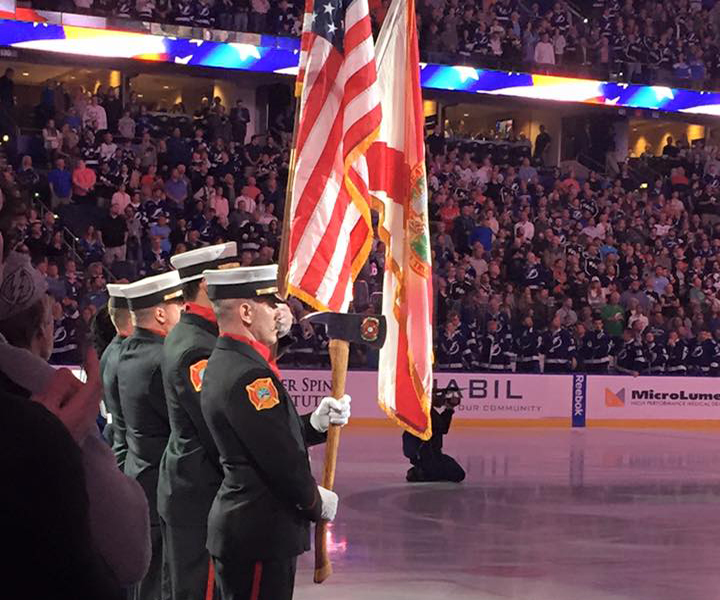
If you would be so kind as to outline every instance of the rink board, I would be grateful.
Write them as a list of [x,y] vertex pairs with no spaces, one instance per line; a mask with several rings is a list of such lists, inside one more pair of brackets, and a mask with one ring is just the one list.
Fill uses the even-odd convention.
[[[455,420],[456,426],[533,427],[632,427],[655,428],[673,427],[702,428],[720,427],[720,381],[713,378],[673,377],[642,377],[578,375],[550,375],[465,373],[435,373],[436,385],[458,390],[463,400],[456,410]],[[392,424],[376,404],[377,373],[370,371],[350,371],[348,375],[346,389],[353,399],[353,421],[365,424]],[[314,409],[322,397],[331,393],[331,372],[320,370],[283,370],[283,380],[300,413]]]
[[[690,377],[646,377],[582,375],[455,373],[435,373],[436,385],[458,391],[463,398],[456,410],[454,422],[459,427],[620,427],[651,428],[720,429],[720,380],[716,378]],[[349,371],[345,391],[352,396],[352,423],[358,425],[395,426],[380,409],[376,401],[377,371]],[[314,410],[323,396],[330,395],[332,373],[328,370],[303,370],[283,369],[282,374],[284,384],[301,414]],[[74,374],[82,378],[82,370],[73,367]]]

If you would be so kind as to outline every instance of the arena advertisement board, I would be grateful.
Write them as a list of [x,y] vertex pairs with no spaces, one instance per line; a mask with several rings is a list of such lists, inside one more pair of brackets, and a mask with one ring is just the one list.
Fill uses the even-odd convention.
[[[22,20],[0,20],[0,45],[18,49],[103,58],[128,59],[237,70],[297,75],[300,46],[299,38],[286,38],[267,35],[242,37],[248,43],[187,39],[177,36],[114,30],[87,26],[93,18],[80,16],[80,21],[64,16],[62,25],[50,22],[38,12],[35,16],[23,14],[23,19],[38,19],[32,23]],[[720,115],[720,92],[708,92],[662,86],[652,86],[548,75],[512,72],[457,65],[421,64],[421,86],[430,89],[522,98],[706,115]],[[0,16],[11,17],[11,13],[0,12]]]
[[644,377],[616,376],[591,376],[587,376],[587,420],[589,425],[598,420],[720,420],[720,387],[714,379],[686,377]]
[[[435,373],[436,386],[459,391],[462,397],[461,404],[456,408],[455,417],[462,420],[525,420],[565,418],[569,423],[573,384],[573,377],[559,375],[473,374],[469,373]],[[331,371],[309,370],[283,370],[283,382],[301,414],[314,409],[322,397],[330,394]],[[387,419],[377,404],[377,372],[349,371],[345,390],[353,397],[352,412],[354,417],[364,419]]]

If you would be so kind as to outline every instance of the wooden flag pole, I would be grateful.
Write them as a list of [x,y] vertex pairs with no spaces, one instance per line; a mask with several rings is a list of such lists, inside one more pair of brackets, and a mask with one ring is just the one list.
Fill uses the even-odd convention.
[[[329,352],[332,368],[331,393],[334,398],[340,399],[344,396],[347,374],[349,351],[349,342],[332,338],[329,343]],[[324,582],[332,573],[332,567],[329,557],[327,545],[327,521],[320,521],[316,524],[315,535],[315,559],[314,582],[318,584]],[[333,490],[341,427],[330,424],[327,437],[322,486],[329,490]]]

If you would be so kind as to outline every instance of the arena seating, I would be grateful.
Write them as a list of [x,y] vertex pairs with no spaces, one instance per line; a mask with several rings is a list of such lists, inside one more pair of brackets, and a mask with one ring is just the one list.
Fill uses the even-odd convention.
[[[559,316],[568,358],[579,369],[616,364],[620,372],[717,374],[720,352],[720,222],[717,197],[720,192],[719,149],[683,140],[668,143],[659,157],[644,157],[609,174],[590,173],[586,179],[543,165],[546,139],[534,144],[524,138],[452,139],[436,132],[426,138],[434,267],[436,354],[439,369],[500,371],[538,366],[528,358],[551,355],[553,317]],[[224,240],[237,240],[244,265],[269,263],[277,258],[288,165],[288,132],[277,130],[246,140],[247,110],[226,110],[219,99],[204,103],[193,115],[156,113],[136,102],[118,111],[113,97],[73,98],[73,111],[47,113],[48,123],[32,144],[33,153],[12,157],[1,182],[6,205],[13,206],[14,246],[31,254],[35,264],[47,274],[51,292],[56,299],[56,362],[76,362],[81,338],[95,311],[106,302],[106,280],[129,280],[168,269],[171,254]],[[379,311],[384,258],[382,245],[376,246],[356,282],[355,311]],[[296,325],[294,335],[299,341],[283,359],[288,364],[311,366],[327,360],[327,340],[312,328]],[[603,356],[590,352],[601,323],[609,340]],[[639,341],[638,363],[626,362],[630,339]],[[363,366],[376,359],[356,351],[352,366]],[[296,317],[306,308],[295,302]],[[107,131],[96,128],[107,121]]]
[[[581,8],[571,7],[564,2],[523,3],[518,0],[499,0],[489,3],[462,3],[458,0],[423,0],[417,2],[422,60],[447,64],[466,64],[517,71],[544,72],[642,83],[701,88],[713,87],[720,77],[720,9],[715,1],[695,2],[679,0],[642,6],[632,1],[598,0]],[[60,3],[43,0],[31,0],[34,8],[86,13],[112,17],[114,27],[131,20],[287,36],[300,36],[303,3],[297,0],[179,0],[174,2],[149,0],[66,0]],[[389,0],[370,1],[374,25],[378,30],[389,5]]]

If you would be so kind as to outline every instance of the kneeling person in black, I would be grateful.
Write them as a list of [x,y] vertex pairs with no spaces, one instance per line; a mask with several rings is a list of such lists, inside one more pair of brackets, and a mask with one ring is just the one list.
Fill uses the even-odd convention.
[[[408,432],[403,432],[403,453],[410,461],[413,466],[407,472],[407,481],[413,482],[434,481],[443,481],[462,482],[465,477],[465,472],[455,459],[442,452],[443,436],[448,433],[455,407],[460,403],[459,393],[440,389],[434,390],[431,411],[432,436],[429,441],[424,441]],[[444,408],[442,412],[437,409]]]
[[334,493],[317,486],[310,469],[307,446],[323,442],[330,424],[345,425],[349,417],[349,396],[340,401],[324,397],[315,413],[299,417],[268,349],[278,341],[277,265],[208,271],[203,273],[218,321],[220,336],[205,369],[201,394],[202,412],[219,451],[224,477],[209,514],[207,547],[213,560],[222,600],[287,600],[292,599],[297,556],[310,548],[310,521],[334,518],[338,500]]

